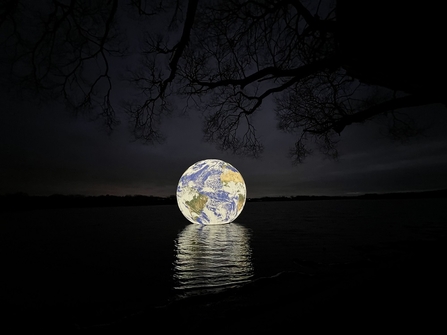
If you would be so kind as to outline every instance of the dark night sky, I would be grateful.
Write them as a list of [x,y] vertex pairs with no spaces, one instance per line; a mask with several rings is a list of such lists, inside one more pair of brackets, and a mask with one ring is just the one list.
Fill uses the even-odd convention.
[[[198,114],[167,119],[163,125],[166,141],[162,144],[153,146],[131,141],[124,114],[120,116],[122,123],[116,131],[108,136],[99,123],[90,121],[88,116],[73,116],[63,105],[50,102],[39,107],[35,101],[15,98],[4,90],[0,95],[2,103],[0,129],[0,194],[23,192],[33,195],[68,194],[99,195],[104,194],[118,195],[137,194],[163,196],[175,194],[177,183],[182,173],[195,162],[207,158],[217,158],[229,162],[239,170],[245,179],[249,197],[288,195],[344,195],[375,192],[393,192],[440,189],[447,188],[447,113],[445,107],[436,104],[407,110],[419,120],[419,124],[430,127],[424,135],[404,143],[394,142],[387,137],[385,128],[375,121],[360,125],[351,125],[342,132],[338,148],[340,156],[337,161],[316,153],[301,164],[295,166],[287,156],[294,141],[293,135],[282,133],[276,127],[273,105],[266,103],[258,113],[254,121],[265,149],[263,155],[258,159],[236,156],[217,150],[214,145],[202,141],[201,122]],[[118,101],[125,98],[125,90],[115,90],[114,100]]]
[[100,122],[89,121],[87,116],[72,116],[62,105],[50,104],[38,108],[34,102],[15,101],[7,96],[2,98],[4,104],[0,126],[0,145],[2,156],[0,167],[0,194],[24,192],[34,195],[48,195],[56,193],[93,195],[108,194],[118,195],[135,194],[166,196],[174,194],[178,180],[183,172],[196,161],[208,158],[218,158],[230,162],[241,172],[246,182],[249,197],[285,195],[344,195],[360,193],[425,190],[447,188],[447,114],[442,106],[432,105],[411,110],[423,123],[432,127],[423,136],[404,143],[392,141],[383,133],[385,129],[375,122],[347,127],[341,135],[339,145],[339,160],[327,158],[317,152],[299,165],[294,165],[287,156],[289,148],[293,145],[293,135],[283,133],[276,129],[274,116],[265,106],[255,121],[265,147],[264,154],[258,159],[237,156],[217,150],[214,145],[202,141],[201,122],[197,115],[169,118],[163,125],[166,141],[160,145],[146,145],[132,141],[123,115],[121,126],[109,136],[101,127]]

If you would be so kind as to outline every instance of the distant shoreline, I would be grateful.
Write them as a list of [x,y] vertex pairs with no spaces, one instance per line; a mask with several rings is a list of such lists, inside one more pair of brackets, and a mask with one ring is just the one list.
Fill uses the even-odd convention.
[[[34,196],[21,193],[9,194],[0,196],[0,210],[4,211],[51,208],[71,208],[94,207],[142,206],[161,205],[172,205],[176,204],[176,197],[172,195],[168,197],[164,197],[137,195],[118,196],[110,195],[93,196],[71,195]],[[286,201],[305,201],[328,200],[363,200],[386,199],[416,199],[439,198],[447,198],[447,189],[438,190],[415,192],[381,193],[371,193],[359,195],[347,196],[310,196],[304,195],[271,197],[247,198],[247,202]]]
[[314,195],[309,196],[305,195],[272,197],[264,197],[248,199],[248,201],[254,202],[265,201],[298,201],[321,200],[332,200],[353,199],[357,199],[361,200],[366,199],[408,199],[431,198],[447,198],[447,189],[442,190],[419,191],[417,192],[405,192],[383,193],[369,193],[357,195],[336,196]]

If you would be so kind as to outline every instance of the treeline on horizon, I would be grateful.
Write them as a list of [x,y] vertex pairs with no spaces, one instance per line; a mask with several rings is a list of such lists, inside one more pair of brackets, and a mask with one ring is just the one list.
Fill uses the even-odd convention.
[[69,195],[55,194],[48,196],[35,196],[24,193],[16,193],[14,194],[7,194],[0,197],[0,208],[16,210],[44,208],[64,208],[87,207],[106,207],[129,206],[137,206],[160,205],[175,204],[176,200],[175,196],[163,197],[139,195],[128,195],[124,196],[106,195],[93,196],[77,195]]
[[[140,195],[128,195],[124,196],[106,195],[95,196],[73,195],[66,195],[56,194],[48,196],[34,196],[23,193],[0,195],[0,208],[4,210],[20,210],[44,208],[63,208],[86,207],[106,207],[129,206],[171,205],[176,204],[176,199],[175,195],[164,197]],[[306,195],[288,196],[270,197],[248,198],[246,202],[281,201],[300,201],[323,200],[352,199],[364,200],[371,199],[409,199],[432,198],[447,198],[447,189],[441,190],[414,192],[384,193],[372,193],[360,195],[338,196],[311,196]]]
[[384,193],[371,193],[356,195],[333,196],[317,195],[304,195],[290,196],[268,197],[254,198],[248,200],[254,202],[263,201],[298,201],[321,200],[329,200],[352,199],[364,200],[371,199],[410,199],[433,198],[447,198],[447,188],[442,190],[421,191],[417,192],[406,192]]

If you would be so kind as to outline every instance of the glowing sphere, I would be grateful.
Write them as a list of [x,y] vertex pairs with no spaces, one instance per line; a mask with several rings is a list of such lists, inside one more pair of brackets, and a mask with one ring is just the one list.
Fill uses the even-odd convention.
[[220,224],[232,222],[239,216],[245,204],[246,198],[246,188],[245,183],[239,171],[230,164],[220,160],[214,159],[207,159],[198,162],[189,167],[180,178],[177,189],[177,203],[183,215],[192,223],[207,224]]

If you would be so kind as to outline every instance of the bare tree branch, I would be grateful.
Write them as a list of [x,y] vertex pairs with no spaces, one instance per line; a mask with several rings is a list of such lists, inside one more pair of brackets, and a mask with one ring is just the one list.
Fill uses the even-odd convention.
[[344,117],[336,121],[331,127],[334,130],[338,133],[341,133],[345,127],[353,123],[361,123],[373,117],[384,113],[393,111],[397,109],[401,109],[409,107],[413,107],[436,103],[441,103],[442,100],[437,101],[436,98],[429,95],[424,95],[411,95],[386,101],[382,103],[377,104],[368,108],[369,109],[362,110],[354,114],[344,116]]
[[[298,136],[290,154],[299,162],[313,152],[315,146],[326,155],[337,157],[336,145],[340,134],[350,124],[364,122],[380,115],[389,114],[395,136],[410,136],[412,123],[396,113],[409,107],[440,102],[446,104],[445,84],[433,79],[446,78],[444,49],[435,45],[446,38],[430,39],[430,43],[417,40],[426,49],[433,45],[436,52],[423,57],[423,68],[414,69],[413,64],[421,61],[399,39],[382,45],[378,36],[388,42],[395,26],[393,12],[383,14],[372,1],[360,5],[353,0],[307,2],[298,0],[215,0],[211,1],[183,0],[150,1],[130,0],[126,3],[110,0],[99,3],[86,0],[49,0],[45,2],[25,0],[5,0],[0,5],[0,59],[5,66],[0,67],[3,83],[11,87],[30,88],[41,96],[64,99],[75,110],[97,110],[96,115],[104,120],[106,127],[112,129],[117,125],[115,91],[117,59],[130,53],[133,57],[124,79],[135,92],[122,106],[127,115],[134,138],[147,143],[156,143],[164,140],[159,127],[176,106],[186,102],[182,111],[199,112],[203,115],[205,140],[215,142],[221,149],[258,157],[262,150],[256,131],[254,119],[258,113],[262,113],[266,101],[273,101],[279,129]],[[364,6],[375,13],[382,26],[371,35],[368,16],[357,17],[348,11],[352,6],[359,12]],[[413,37],[435,34],[437,26],[430,21],[428,27],[407,26]],[[410,13],[419,13],[415,5],[408,4]],[[134,48],[128,51],[127,40]],[[140,61],[133,66],[136,55]],[[124,27],[129,30],[124,37]]]

